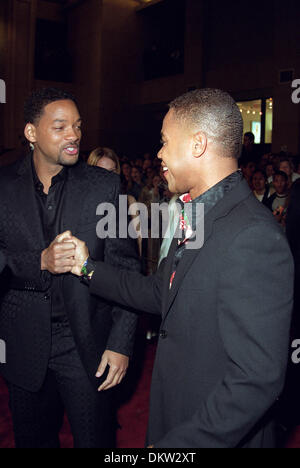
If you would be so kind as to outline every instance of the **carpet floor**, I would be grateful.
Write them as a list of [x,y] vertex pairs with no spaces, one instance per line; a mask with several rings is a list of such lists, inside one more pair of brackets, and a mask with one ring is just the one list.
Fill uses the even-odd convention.
[[[118,420],[120,427],[117,433],[117,448],[143,448],[145,443],[148,416],[149,402],[150,386],[156,347],[156,343],[141,341],[137,348],[136,359],[132,364],[131,369],[127,378],[127,385],[124,385],[124,390],[118,400]],[[8,392],[5,384],[0,376],[0,448],[14,448],[14,442],[11,418],[8,406]],[[65,420],[60,436],[61,444],[62,448],[72,448],[73,442],[67,418]],[[300,426],[292,430],[284,445],[287,448],[300,448]]]

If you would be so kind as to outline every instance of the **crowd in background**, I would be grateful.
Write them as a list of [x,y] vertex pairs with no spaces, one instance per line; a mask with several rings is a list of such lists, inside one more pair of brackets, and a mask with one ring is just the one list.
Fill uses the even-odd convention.
[[[291,190],[294,184],[300,177],[300,159],[283,152],[276,154],[261,154],[259,145],[254,144],[254,135],[250,132],[245,134],[242,155],[240,161],[240,167],[250,187],[257,199],[267,207],[285,230],[286,228],[286,218],[290,200]],[[119,157],[112,149],[103,147],[95,149],[88,158],[88,164],[101,167],[120,175],[121,179],[122,193],[128,195],[128,204],[139,202],[147,205],[149,218],[151,214],[151,203],[157,203],[170,202],[174,194],[170,193],[163,172],[160,160],[149,153],[145,153],[142,157],[133,160],[125,156]],[[162,239],[152,239],[150,235],[148,240],[138,239],[140,254],[143,260],[144,273],[150,274],[155,272],[159,261]]]
[[[128,204],[129,206],[136,202],[142,203],[147,207],[149,220],[151,216],[151,203],[158,203],[169,202],[173,195],[169,192],[167,184],[162,172],[161,161],[157,158],[152,158],[151,153],[146,153],[143,157],[132,160],[126,157],[119,158],[115,152],[110,148],[100,147],[93,151],[88,158],[88,164],[100,167],[120,175],[121,179],[121,193],[128,195]],[[151,274],[156,271],[159,260],[160,250],[162,239],[154,239],[149,235],[149,239],[138,239],[139,249],[142,260],[144,273]]]
[[251,133],[246,133],[244,139],[243,153],[240,162],[241,168],[246,179],[256,198],[272,211],[276,219],[285,230],[286,226],[286,219],[291,197],[291,191],[296,181],[300,179],[300,161],[298,157],[294,157],[283,152],[276,154],[271,153],[262,155],[259,154],[254,143],[254,135]]

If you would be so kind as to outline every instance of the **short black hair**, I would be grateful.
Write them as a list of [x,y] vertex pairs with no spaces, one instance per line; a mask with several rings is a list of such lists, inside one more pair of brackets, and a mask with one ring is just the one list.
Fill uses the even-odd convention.
[[47,105],[53,102],[64,100],[70,100],[77,104],[75,97],[70,93],[63,90],[49,87],[51,88],[42,88],[34,91],[26,100],[24,106],[24,120],[26,124],[29,123],[36,124],[42,116],[44,109]]
[[273,181],[276,176],[280,176],[284,178],[286,181],[287,183],[289,179],[288,178],[287,174],[285,172],[281,171],[275,171],[274,175],[273,176]]
[[244,136],[244,137],[248,137],[251,142],[254,142],[255,140],[255,135],[251,132],[246,132]]
[[243,121],[240,110],[233,98],[226,92],[218,89],[204,88],[189,92],[177,98],[169,104],[169,108],[175,112],[175,116],[184,121],[197,127],[213,139],[213,141],[223,147],[223,155],[230,158],[239,158],[242,150],[243,128]]

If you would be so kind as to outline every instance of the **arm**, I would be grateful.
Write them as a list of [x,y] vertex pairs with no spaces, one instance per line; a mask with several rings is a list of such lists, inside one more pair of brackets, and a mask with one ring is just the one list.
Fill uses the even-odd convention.
[[100,296],[109,301],[113,301],[123,306],[132,308],[138,311],[142,311],[159,315],[161,314],[162,296],[163,272],[165,262],[162,263],[158,272],[154,276],[145,277],[140,273],[125,271],[101,262],[97,262],[95,272],[90,283],[90,293],[96,295]]
[[300,182],[296,182],[293,186],[292,189],[290,202],[287,214],[286,227],[286,233],[294,256],[297,260],[297,255],[299,251],[300,242],[299,244],[300,224]]
[[4,250],[5,253],[6,263],[12,274],[11,287],[15,289],[35,291],[45,291],[51,286],[51,274],[62,274],[70,271],[74,263],[73,259],[75,252],[75,245],[62,241],[71,236],[71,232],[67,231],[55,239],[48,248],[41,252],[40,250],[34,251],[26,251],[17,254]]
[[51,284],[51,276],[49,272],[41,270],[41,256],[42,252],[40,250],[34,251],[25,251],[21,253],[15,253],[11,252],[7,249],[3,249],[7,260],[7,266],[12,274],[11,288],[22,290],[42,291],[41,292],[48,290]]
[[228,360],[227,369],[214,390],[202,404],[193,417],[167,434],[161,441],[149,441],[157,447],[169,448],[173,447],[224,448],[237,447],[269,410],[281,393],[284,383],[287,363],[290,323],[293,299],[293,263],[287,243],[283,235],[271,225],[257,225],[248,228],[239,233],[224,258],[222,270],[219,277],[218,300],[219,331]]

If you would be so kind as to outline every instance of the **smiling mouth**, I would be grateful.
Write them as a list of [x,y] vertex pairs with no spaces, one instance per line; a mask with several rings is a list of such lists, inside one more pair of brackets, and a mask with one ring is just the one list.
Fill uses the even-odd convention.
[[63,151],[67,154],[71,156],[79,155],[78,154],[79,150],[78,146],[75,146],[72,145],[65,147]]

